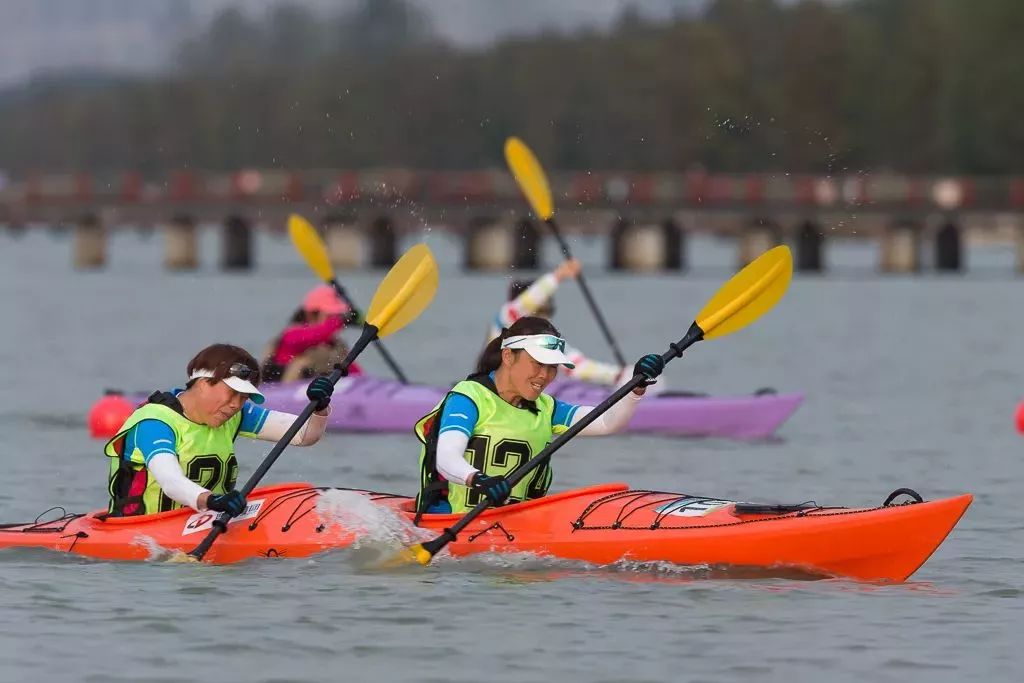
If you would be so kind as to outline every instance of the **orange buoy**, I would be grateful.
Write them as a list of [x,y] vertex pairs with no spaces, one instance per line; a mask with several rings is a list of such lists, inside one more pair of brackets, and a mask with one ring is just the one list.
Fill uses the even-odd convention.
[[1024,400],[1022,400],[1017,406],[1015,414],[1015,421],[1018,432],[1024,434]]
[[108,390],[103,397],[96,402],[89,411],[87,420],[91,436],[95,438],[109,439],[115,435],[125,421],[134,411],[136,406],[118,391]]

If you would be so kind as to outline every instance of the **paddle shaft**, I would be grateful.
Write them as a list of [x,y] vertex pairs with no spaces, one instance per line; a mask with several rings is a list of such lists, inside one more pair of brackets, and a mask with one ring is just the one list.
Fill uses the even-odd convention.
[[[620,366],[625,367],[626,363],[623,355],[592,295],[581,271],[576,277],[583,294],[607,342],[611,348],[616,361]],[[553,217],[545,220],[559,244],[563,255],[567,260],[573,258],[568,245],[563,237],[557,224]]]
[[[396,377],[403,384],[408,384],[408,380],[394,359],[379,338],[375,338],[373,342],[385,361]],[[353,313],[361,320],[363,319],[362,313],[343,287],[336,279],[331,279],[329,282],[334,288],[339,297],[348,304]]]
[[[315,409],[315,401],[310,401],[298,416],[281,439],[275,445],[239,491],[246,498],[258,484],[313,413]],[[335,385],[346,373],[349,366],[353,361],[377,335],[377,327],[366,323],[360,337],[342,362],[327,378]],[[187,554],[198,560],[202,559],[219,536],[227,530],[227,525],[231,517],[228,513],[223,512],[213,521],[211,530],[199,545]]]
[[[630,381],[620,387],[562,434],[522,467],[515,470],[506,480],[510,489],[536,469],[546,463],[554,453],[644,381],[644,376],[635,375]],[[491,505],[490,499],[484,498],[457,522],[435,539],[422,544],[432,557],[457,537],[458,533]],[[666,364],[675,358],[680,357],[687,348],[703,338],[703,330],[694,322],[684,337],[661,356]]]

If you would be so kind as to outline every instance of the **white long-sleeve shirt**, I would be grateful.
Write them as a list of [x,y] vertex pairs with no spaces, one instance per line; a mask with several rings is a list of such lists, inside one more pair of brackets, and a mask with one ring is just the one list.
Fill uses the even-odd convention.
[[[470,436],[461,429],[450,429],[439,433],[436,454],[436,469],[446,480],[467,483],[478,471],[464,458]],[[624,429],[631,419],[642,396],[630,392],[627,396],[612,406],[578,434],[582,436],[598,436],[616,433]],[[593,410],[594,406],[578,406],[574,413],[570,425],[575,425]]]
[[[173,451],[165,451],[154,454],[146,465],[148,469],[166,495],[180,504],[199,510],[198,497],[208,490],[186,477]],[[240,432],[241,435],[265,441],[276,442],[282,438],[298,416],[293,414],[269,410],[261,427],[256,433]],[[292,439],[289,444],[300,446],[307,446],[317,443],[325,432],[330,410],[329,406],[324,413],[314,413]]]

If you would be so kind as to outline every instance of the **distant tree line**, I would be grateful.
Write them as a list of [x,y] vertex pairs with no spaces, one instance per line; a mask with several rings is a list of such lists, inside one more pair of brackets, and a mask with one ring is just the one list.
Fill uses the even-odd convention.
[[152,174],[175,168],[221,169],[242,167],[341,168],[388,166],[465,169],[501,165],[501,143],[510,133],[524,137],[551,168],[671,170],[701,165],[712,170],[822,172],[887,169],[911,172],[1007,173],[1024,171],[1024,2],[1017,0],[854,0],[847,2],[752,0],[713,0],[702,13],[655,24],[628,10],[610,31],[539,35],[506,40],[485,49],[459,50],[438,40],[423,16],[402,0],[367,0],[362,8],[328,19],[295,6],[283,6],[258,21],[230,9],[182,47],[178,68],[160,79],[44,80],[0,95],[0,168],[17,173],[29,169],[141,169]]

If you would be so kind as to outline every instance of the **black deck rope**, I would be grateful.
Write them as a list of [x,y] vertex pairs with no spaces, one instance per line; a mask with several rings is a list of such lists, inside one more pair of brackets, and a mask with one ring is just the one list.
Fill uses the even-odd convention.
[[468,542],[472,542],[477,538],[493,530],[500,530],[505,536],[508,542],[513,542],[516,537],[505,529],[500,522],[495,522],[494,524],[468,537]]
[[637,498],[641,498],[647,495],[649,491],[639,491],[628,490],[624,491],[617,491],[611,494],[602,497],[589,503],[572,525],[574,529],[582,528],[587,517],[610,501],[626,496]]
[[[807,516],[807,512],[814,512],[814,517],[821,517],[850,515],[876,511],[886,509],[883,505],[879,507],[854,509],[839,507],[818,508],[813,510],[795,512],[755,519],[739,520],[731,522],[723,522],[711,524],[671,526],[661,526],[657,529],[670,530],[705,529],[727,527],[778,521]],[[577,530],[617,530],[611,526],[604,525],[602,526],[581,526]],[[632,531],[651,530],[651,526],[620,526],[618,530],[628,530]]]
[[797,517],[807,516],[808,513],[828,509],[843,509],[838,506],[821,506],[814,500],[809,500],[799,504],[801,509],[795,511]]
[[[668,503],[679,499],[679,494],[662,494],[661,492],[649,491],[644,491],[643,496],[635,497],[628,502],[624,503],[618,514],[616,521],[613,526],[619,528],[633,515],[642,510],[664,503]],[[655,498],[652,500],[644,500],[648,496],[666,495],[666,498]]]
[[83,531],[79,531],[74,534],[64,535],[60,537],[61,539],[70,538],[74,538],[70,546],[65,552],[72,552],[79,539],[88,538],[89,534]]
[[35,518],[34,523],[36,525],[40,524],[40,519],[44,516],[50,512],[57,510],[61,511],[61,517],[57,520],[66,518],[68,515],[66,509],[60,506],[56,506],[48,509],[41,513]]
[[674,496],[670,499],[661,499],[652,502],[655,504],[665,502],[664,509],[660,511],[656,511],[655,520],[649,526],[650,529],[655,530],[661,527],[663,521],[675,511],[672,506],[679,501],[687,499],[696,500],[714,500],[710,498],[686,495],[682,496]]
[[320,491],[316,490],[313,494],[298,502],[296,506],[292,511],[282,528],[282,532],[287,532],[295,523],[315,509],[315,503],[311,504],[301,514],[297,513],[304,503],[308,502],[313,498],[319,498]]
[[52,520],[40,522],[38,519],[48,512],[58,509],[63,511],[63,508],[51,508],[37,517],[35,521],[30,523],[21,523],[0,525],[0,531],[23,533],[32,533],[59,532],[64,530],[70,522],[86,515],[82,514],[70,514],[65,512],[62,517]]
[[[877,508],[854,510],[839,506],[829,507],[819,506],[813,499],[800,504],[815,506],[775,514],[773,518],[759,519],[750,519],[699,525],[664,525],[665,520],[672,515],[674,502],[687,499],[698,500],[722,500],[718,498],[644,490],[626,490],[612,493],[591,502],[571,525],[574,531],[581,530],[644,530],[705,528],[727,526],[795,517],[801,517],[827,510],[843,511],[829,514],[844,514],[881,509]],[[617,501],[623,501],[614,521],[610,524],[588,526],[585,520],[598,510]],[[641,526],[627,524],[627,520],[639,511],[664,504],[664,510],[656,513],[654,522]]]
[[881,507],[889,507],[894,505],[893,501],[901,495],[906,495],[913,499],[912,500],[898,505],[910,505],[924,502],[922,496],[912,489],[903,487],[905,488],[899,488],[890,493],[883,503]]
[[624,503],[617,514],[615,522],[607,528],[613,529],[626,528],[659,528],[662,520],[670,514],[671,510],[667,512],[657,513],[654,522],[646,527],[626,527],[625,523],[633,515],[642,510],[664,504],[670,508],[672,503],[685,499],[716,500],[709,497],[649,490],[631,490],[619,491],[591,502],[583,512],[572,524],[574,529],[581,529],[585,527],[586,518],[599,509],[609,504],[613,501],[628,498]]
[[296,508],[310,498],[316,497],[319,493],[316,488],[310,487],[300,489],[281,495],[268,505],[260,509],[260,510],[248,526],[249,531],[253,531],[269,514],[297,498],[300,498]]
[[315,505],[312,505],[307,508],[300,514],[296,514],[301,506],[305,501],[301,501],[290,514],[284,525],[281,528],[282,532],[286,532],[290,530],[293,525],[315,509]]

